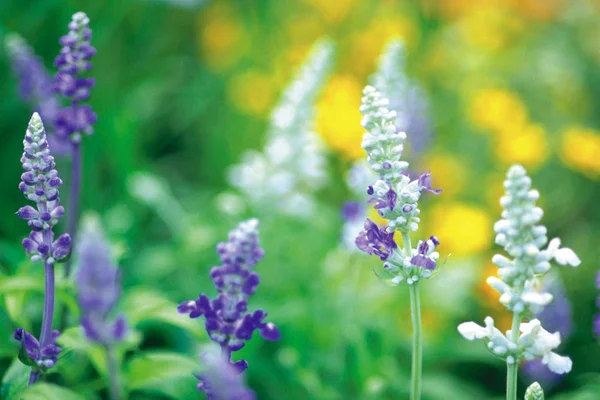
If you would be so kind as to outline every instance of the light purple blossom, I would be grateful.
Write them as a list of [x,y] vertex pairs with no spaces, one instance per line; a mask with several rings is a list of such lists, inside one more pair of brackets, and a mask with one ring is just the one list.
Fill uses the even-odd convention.
[[119,271],[110,258],[110,247],[97,221],[90,220],[81,236],[77,252],[79,261],[79,268],[76,273],[75,280],[77,286],[78,300],[82,311],[81,324],[88,339],[106,346],[124,339],[127,331],[127,325],[123,315],[119,315],[112,319],[111,315],[120,296],[121,291],[119,279]]
[[79,12],[73,15],[72,21],[69,25],[69,33],[60,39],[60,44],[63,46],[59,55],[55,58],[54,65],[58,70],[54,77],[53,90],[70,101],[69,106],[60,110],[56,116],[55,123],[56,135],[61,138],[70,140],[74,143],[79,143],[82,135],[89,135],[93,133],[93,125],[97,121],[97,117],[90,105],[80,104],[90,98],[90,89],[96,84],[94,79],[80,76],[92,67],[90,60],[96,51],[90,42],[92,32],[89,28],[89,20],[85,13]]
[[364,231],[361,231],[356,239],[355,243],[358,249],[370,255],[374,254],[382,260],[388,259],[392,252],[397,246],[394,240],[394,232],[390,233],[386,232],[385,228],[380,228],[371,220],[367,218],[364,224]]

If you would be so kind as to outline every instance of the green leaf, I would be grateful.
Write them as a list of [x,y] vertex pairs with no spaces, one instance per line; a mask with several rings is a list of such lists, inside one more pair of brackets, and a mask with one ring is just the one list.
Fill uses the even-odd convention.
[[191,320],[187,315],[181,315],[177,313],[177,304],[163,297],[160,293],[145,289],[137,289],[129,290],[122,302],[121,308],[125,313],[130,324],[134,326],[144,322],[148,322],[152,321],[165,323],[179,327],[191,333],[197,338],[203,338],[206,333],[202,324],[197,321]]
[[129,390],[140,390],[158,392],[175,399],[186,398],[186,396],[196,391],[197,379],[192,375],[199,367],[199,362],[184,355],[176,353],[164,352],[153,352],[143,354],[135,358],[128,363],[125,369],[125,381]]
[[[63,352],[68,351],[79,351],[85,353],[89,358],[94,367],[101,376],[107,376],[107,366],[105,349],[101,346],[86,339],[82,327],[78,326],[65,330],[57,340],[57,343],[63,348]],[[138,331],[132,330],[122,343],[115,344],[115,351],[119,366],[125,352],[138,346],[141,341],[141,336]],[[59,361],[58,366],[62,367]]]
[[533,382],[527,389],[525,395],[525,400],[544,400],[544,393],[542,388],[538,382]]
[[29,375],[31,371],[31,368],[26,366],[17,359],[15,358],[4,375],[0,389],[0,399],[9,399],[14,398],[15,395],[27,387]]
[[18,400],[54,400],[58,399],[63,400],[85,400],[85,397],[70,390],[69,389],[52,384],[40,382],[28,388],[19,394]]

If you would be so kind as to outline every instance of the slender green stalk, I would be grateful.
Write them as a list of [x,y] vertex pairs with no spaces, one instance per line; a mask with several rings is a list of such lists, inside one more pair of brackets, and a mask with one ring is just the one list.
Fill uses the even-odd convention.
[[[511,364],[507,364],[507,379],[506,400],[517,400],[517,384],[518,368],[519,364],[517,359]],[[511,341],[516,344],[519,335],[519,331],[521,319],[520,314],[516,313],[513,316],[511,335]]]
[[115,357],[114,352],[110,345],[105,346],[107,361],[108,372],[109,386],[109,391],[111,400],[120,400],[120,394],[119,373],[117,365],[117,361]]
[[421,318],[419,293],[418,286],[419,282],[417,281],[409,286],[410,294],[411,310],[413,330],[412,357],[411,388],[410,400],[419,400],[421,396],[422,364],[422,341]]
[[[410,400],[420,400],[421,396],[422,364],[422,336],[420,302],[418,286],[419,282],[417,281],[409,285],[411,309],[411,314],[413,329],[412,356],[411,373],[411,387]],[[412,247],[409,232],[403,232],[402,235],[404,247],[404,253],[407,258],[411,255]]]

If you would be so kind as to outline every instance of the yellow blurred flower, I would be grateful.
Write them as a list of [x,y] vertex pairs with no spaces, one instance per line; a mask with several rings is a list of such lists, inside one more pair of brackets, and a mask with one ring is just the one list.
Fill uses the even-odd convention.
[[479,91],[470,97],[468,107],[468,114],[470,118],[477,127],[486,130],[491,130],[496,132],[503,131],[516,127],[520,127],[524,125],[527,119],[527,112],[519,97],[515,94],[506,90],[494,88],[488,88]]
[[362,117],[359,111],[362,87],[356,79],[349,75],[339,75],[333,77],[326,87],[317,107],[318,111],[317,118],[317,131],[327,144],[333,149],[341,152],[347,159],[354,160],[365,156],[361,143],[364,131],[360,123]]
[[232,105],[242,112],[262,116],[267,114],[273,103],[275,89],[271,75],[266,73],[254,70],[249,70],[236,75],[229,81],[226,89],[228,98]]
[[506,7],[500,6],[482,5],[470,8],[461,20],[459,24],[459,29],[465,41],[472,46],[478,49],[492,52],[504,49],[514,41],[517,35],[523,30],[524,26],[523,22],[516,14]]
[[441,245],[440,250],[446,253],[450,253],[458,255],[469,255],[476,254],[486,249],[490,246],[492,237],[492,221],[489,215],[482,209],[474,205],[456,202],[438,203],[428,213],[426,217],[429,225],[432,230],[430,233],[435,235],[440,239]]
[[417,31],[412,21],[401,15],[390,15],[379,17],[375,16],[371,22],[363,29],[359,30],[350,40],[348,51],[348,56],[343,62],[343,68],[352,72],[360,76],[364,76],[371,73],[374,69],[378,58],[385,44],[392,38],[400,37],[409,45],[414,42]]
[[323,19],[330,23],[338,23],[344,20],[359,0],[304,0],[304,2],[310,5],[317,10],[319,14],[323,17]]
[[446,199],[459,193],[468,177],[469,171],[459,159],[450,155],[438,153],[426,156],[423,161],[422,164],[431,170],[433,181],[433,185],[436,189],[439,188],[443,190],[443,195]]
[[560,156],[562,160],[567,166],[580,172],[584,175],[592,179],[600,179],[600,131],[586,128],[576,127],[570,127],[564,131],[562,135]]
[[203,56],[207,67],[215,71],[223,71],[235,64],[241,57],[247,46],[247,36],[241,21],[236,14],[237,10],[228,2],[212,2],[203,12],[199,14],[197,21],[197,39],[200,47],[200,51]]
[[534,169],[538,167],[547,160],[549,153],[549,147],[545,131],[541,126],[533,124],[526,124],[520,128],[513,128],[503,129],[498,137],[497,143],[495,147],[495,152],[498,159],[506,164],[519,163],[530,169]]

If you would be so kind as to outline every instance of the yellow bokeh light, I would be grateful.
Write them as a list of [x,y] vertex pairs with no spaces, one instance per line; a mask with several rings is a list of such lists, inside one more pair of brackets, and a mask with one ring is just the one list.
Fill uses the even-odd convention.
[[333,149],[340,152],[346,159],[355,160],[364,157],[365,153],[361,146],[362,138],[364,131],[360,123],[362,117],[359,111],[362,87],[356,79],[349,75],[339,75],[333,77],[326,87],[317,107],[318,111],[317,118],[317,131],[327,144]]
[[216,3],[208,7],[203,13],[199,14],[197,21],[197,38],[201,53],[208,68],[220,72],[229,68],[239,61],[247,46],[247,39],[242,22],[236,15],[236,11],[228,2]]
[[530,169],[534,169],[540,166],[547,160],[549,153],[549,147],[545,131],[541,126],[532,124],[527,124],[521,128],[511,128],[501,131],[495,148],[495,152],[498,159],[506,164],[519,163]]
[[450,253],[458,255],[472,255],[487,249],[489,247],[492,237],[492,227],[493,223],[489,215],[482,209],[474,205],[456,202],[446,202],[444,203],[439,203],[430,210],[427,217],[430,222],[430,226],[435,227],[435,231],[430,232],[439,238],[441,243],[441,248],[446,253]]
[[227,95],[230,102],[239,110],[245,113],[263,116],[267,115],[273,103],[275,90],[272,77],[269,74],[253,70],[249,70],[235,76],[228,82],[227,91]]
[[459,193],[468,177],[468,170],[462,162],[456,157],[446,154],[437,153],[425,157],[423,164],[427,166],[431,171],[433,180],[433,187],[442,189],[444,197],[447,198],[451,197]]
[[572,127],[565,130],[562,135],[560,156],[562,160],[567,166],[580,172],[584,175],[592,179],[600,179],[600,131],[584,128],[576,127]]
[[505,131],[514,127],[520,127],[524,125],[527,120],[527,112],[523,104],[518,96],[512,92],[501,89],[491,88],[481,90],[474,94],[469,100],[468,111],[468,115],[475,125],[481,129],[496,132]]
[[337,0],[333,1],[329,0],[304,0],[304,2],[312,6],[321,16],[326,21],[334,24],[345,20],[355,5],[360,0]]

